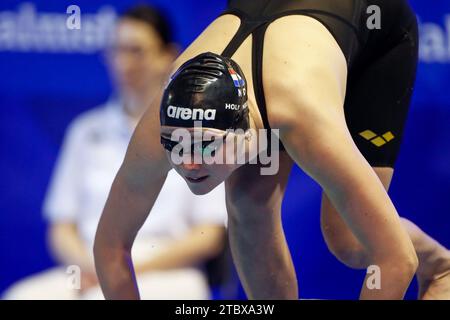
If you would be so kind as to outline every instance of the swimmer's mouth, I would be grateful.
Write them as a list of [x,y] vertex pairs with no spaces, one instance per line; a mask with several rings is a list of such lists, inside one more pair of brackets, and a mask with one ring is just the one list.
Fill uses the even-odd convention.
[[208,178],[208,176],[205,176],[197,178],[191,177],[186,177],[187,180],[192,183],[198,183],[202,182]]

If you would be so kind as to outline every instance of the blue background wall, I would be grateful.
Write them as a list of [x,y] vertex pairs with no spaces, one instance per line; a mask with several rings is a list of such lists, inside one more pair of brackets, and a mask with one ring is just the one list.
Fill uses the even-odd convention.
[[[66,127],[76,115],[103,102],[112,90],[99,49],[101,42],[92,40],[92,34],[85,36],[86,45],[70,50],[61,45],[67,32],[63,34],[40,31],[26,26],[31,20],[45,27],[46,21],[56,21],[65,15],[66,9],[71,3],[80,6],[83,16],[91,13],[98,23],[106,23],[112,12],[121,12],[134,1],[96,1],[80,0],[76,1],[54,0],[27,2],[15,0],[1,0],[0,5],[0,249],[0,292],[17,279],[53,265],[45,246],[45,223],[41,215],[42,202]],[[416,89],[400,156],[390,194],[400,214],[411,219],[443,244],[450,248],[450,100],[450,3],[446,0],[433,0],[433,6],[426,0],[413,0],[412,4],[419,16],[421,25],[421,58]],[[321,235],[319,222],[320,188],[298,169],[294,169],[284,205],[284,220],[286,232],[298,273],[301,295],[305,298],[357,299],[364,273],[348,269],[339,263],[327,250]],[[225,0],[215,1],[157,0],[149,2],[164,8],[174,20],[177,38],[184,49],[225,6]],[[414,284],[406,297],[414,298],[416,289]],[[36,33],[29,38],[30,31]]]

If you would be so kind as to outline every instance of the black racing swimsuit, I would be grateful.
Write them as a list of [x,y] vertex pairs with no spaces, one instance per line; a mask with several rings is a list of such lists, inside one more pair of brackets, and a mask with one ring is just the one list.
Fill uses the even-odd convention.
[[[347,125],[358,148],[373,167],[393,167],[398,155],[414,85],[418,58],[418,34],[416,17],[406,0],[229,0],[227,9],[221,15],[232,14],[240,18],[241,26],[222,54],[231,58],[244,40],[251,34],[253,35],[252,72],[256,100],[259,107],[265,128],[270,128],[266,108],[262,78],[262,61],[265,31],[272,21],[288,15],[306,15],[319,21],[326,27],[336,40],[345,56],[348,68],[347,91],[344,109]],[[376,29],[376,20],[370,19],[375,14],[378,7],[381,19],[381,29]]]

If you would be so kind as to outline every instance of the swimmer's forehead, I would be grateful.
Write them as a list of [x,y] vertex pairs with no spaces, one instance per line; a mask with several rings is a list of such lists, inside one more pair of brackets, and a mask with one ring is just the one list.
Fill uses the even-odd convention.
[[204,136],[212,138],[218,138],[222,137],[227,134],[227,131],[222,130],[214,128],[185,128],[181,127],[165,126],[161,126],[160,135],[165,138],[170,139],[174,133],[177,134],[181,134],[184,132],[183,131],[188,133],[193,136],[195,133],[201,131],[203,135]]

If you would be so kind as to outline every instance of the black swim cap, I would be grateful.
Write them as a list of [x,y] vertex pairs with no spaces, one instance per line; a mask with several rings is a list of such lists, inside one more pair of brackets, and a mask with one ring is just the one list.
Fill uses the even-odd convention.
[[160,107],[160,121],[162,126],[169,126],[190,128],[194,127],[194,121],[201,121],[204,128],[213,128],[222,130],[233,129],[249,130],[249,120],[247,98],[247,88],[244,75],[237,63],[230,59],[207,51],[186,62],[174,73],[166,87]]

